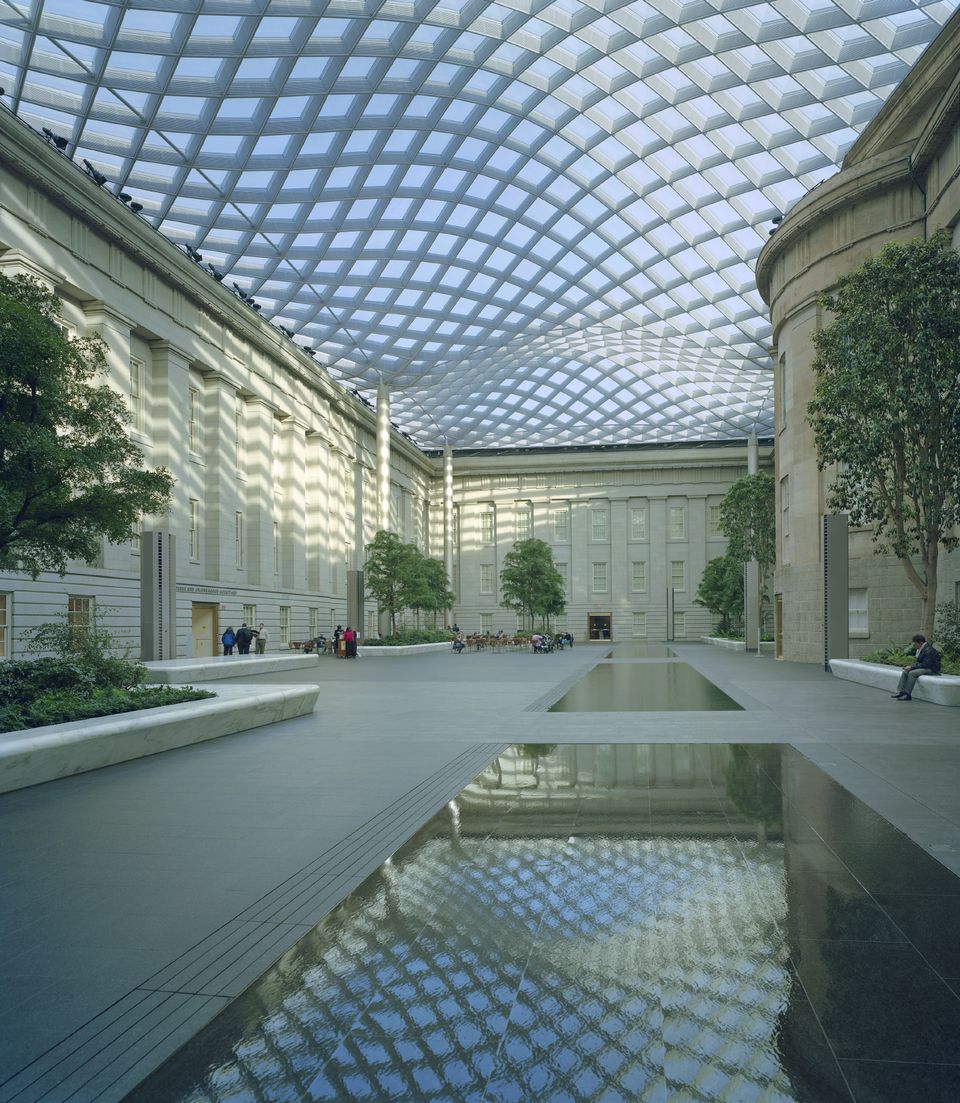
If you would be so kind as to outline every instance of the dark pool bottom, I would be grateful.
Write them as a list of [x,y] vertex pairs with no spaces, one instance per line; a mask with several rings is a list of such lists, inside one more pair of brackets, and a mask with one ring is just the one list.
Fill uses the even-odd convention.
[[[740,705],[688,664],[675,661],[653,662],[600,662],[549,708],[550,712],[667,711],[724,711],[741,710]],[[614,658],[619,658],[619,649],[612,653]]]
[[128,1097],[129,1103],[276,1103],[295,1100],[512,1101],[769,1101],[805,1103],[858,1100],[936,1103],[960,1098],[960,951],[960,881],[791,748],[687,745],[521,746],[506,752],[264,976]]

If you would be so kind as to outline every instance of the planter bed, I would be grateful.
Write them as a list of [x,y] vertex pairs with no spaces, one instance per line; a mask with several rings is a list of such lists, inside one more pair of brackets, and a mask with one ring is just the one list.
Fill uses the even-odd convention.
[[239,655],[167,660],[144,663],[148,671],[146,682],[150,684],[188,684],[237,678],[248,679],[263,674],[314,668],[318,661],[319,655],[294,652],[276,652],[258,656],[252,654],[245,656]]
[[[715,637],[703,636],[700,640],[711,645],[725,649],[737,651],[746,651],[746,646],[744,640],[736,640],[723,637]],[[774,641],[760,641],[760,653],[773,653],[775,646]]]
[[[901,669],[881,664],[845,659],[829,659],[829,667],[834,676],[883,690],[891,694],[896,692]],[[916,699],[950,707],[960,707],[960,675],[921,675],[911,695]]]
[[442,651],[452,651],[452,641],[446,642],[396,646],[370,645],[359,645],[358,650],[358,656],[367,657],[398,657]]

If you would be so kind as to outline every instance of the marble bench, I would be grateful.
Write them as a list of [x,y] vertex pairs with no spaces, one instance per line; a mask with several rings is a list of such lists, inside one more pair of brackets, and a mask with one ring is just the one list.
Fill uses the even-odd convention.
[[[896,692],[901,668],[856,660],[829,659],[830,671],[837,677],[881,689],[891,694]],[[960,707],[960,676],[942,674],[938,675],[923,675],[918,679],[912,695],[916,699],[950,707]]]

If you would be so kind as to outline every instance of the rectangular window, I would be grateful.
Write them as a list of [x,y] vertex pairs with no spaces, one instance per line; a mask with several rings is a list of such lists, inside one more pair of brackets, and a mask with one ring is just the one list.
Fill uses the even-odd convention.
[[481,631],[484,634],[490,634],[493,630],[493,613],[484,613],[480,615]]
[[279,635],[281,645],[287,645],[290,641],[290,606],[279,606]]
[[130,358],[130,398],[131,426],[134,431],[143,434],[145,425],[145,395],[144,362],[138,359]]
[[516,541],[527,540],[532,537],[532,509],[528,504],[518,506],[516,532]]
[[647,633],[646,612],[633,612],[633,618],[632,635],[635,637],[646,637]]
[[721,526],[721,509],[719,505],[710,505],[708,508],[708,532],[710,538],[723,538]]
[[680,639],[685,638],[686,633],[685,618],[685,612],[674,612],[674,639]]
[[596,593],[602,593],[607,591],[607,562],[592,562],[592,591]]
[[671,585],[672,589],[682,591],[686,589],[686,574],[684,561],[671,561]]
[[669,507],[669,540],[684,540],[686,536],[685,513],[684,507]]
[[234,423],[235,437],[234,441],[235,467],[238,474],[243,474],[245,471],[245,464],[243,442],[243,421],[244,407],[243,400],[238,397],[236,401]]
[[778,374],[779,422],[780,428],[785,428],[787,421],[787,365],[786,354],[779,356],[778,367]]
[[191,386],[188,390],[189,444],[189,450],[192,455],[202,455],[203,442],[201,404],[200,390]]
[[309,617],[308,621],[309,627],[309,638],[314,639],[319,633],[319,617],[320,613],[319,608],[311,607],[309,610]]
[[553,510],[553,541],[559,543],[566,543],[569,539],[569,509],[565,507]]
[[242,620],[248,627],[255,628],[257,625],[257,608],[255,604],[244,604],[242,607]]
[[189,499],[189,556],[191,560],[199,560],[200,537],[199,528],[199,511],[200,505],[199,500],[193,499]]
[[280,570],[280,525],[276,520],[273,524],[273,549],[274,573],[277,574]]
[[480,581],[479,592],[483,595],[492,595],[494,591],[493,587],[494,583],[494,575],[493,564],[480,564]]
[[567,594],[569,590],[569,566],[567,562],[556,562],[555,566],[562,579],[562,586],[564,594]]
[[337,623],[336,616],[336,611],[334,608],[330,608],[330,612],[329,625],[331,634],[335,629],[336,623]]
[[494,513],[490,510],[485,510],[479,514],[480,530],[480,542],[483,544],[492,544],[494,541]]
[[94,627],[95,621],[95,597],[68,595],[67,604],[67,622],[69,626],[84,629],[90,629]]
[[11,642],[10,627],[12,600],[12,595],[5,593],[0,593],[0,660],[9,659],[11,655]]
[[632,507],[630,512],[631,536],[632,541],[647,541],[647,506]]
[[608,515],[606,509],[593,509],[591,512],[591,539],[594,541],[600,541],[604,542],[607,540],[608,524],[607,525]]
[[645,561],[634,561],[632,564],[632,591],[636,593],[645,593],[647,590],[647,566]]
[[848,591],[849,635],[862,638],[869,636],[868,603],[868,591],[864,588],[853,588]]
[[235,514],[235,566],[242,569],[244,565],[244,521],[242,512],[237,511]]

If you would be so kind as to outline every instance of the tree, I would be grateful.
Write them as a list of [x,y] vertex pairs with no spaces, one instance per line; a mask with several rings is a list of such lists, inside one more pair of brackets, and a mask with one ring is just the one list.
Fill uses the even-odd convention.
[[821,297],[821,305],[833,313],[833,321],[815,336],[815,388],[808,410],[821,469],[837,464],[828,499],[831,510],[846,512],[855,526],[872,526],[875,550],[896,555],[921,599],[921,632],[933,638],[939,549],[953,550],[959,543],[953,528],[960,522],[960,260],[946,232],[939,232],[930,239],[891,244],[841,281],[833,294]]
[[718,628],[723,633],[741,625],[744,605],[744,579],[742,562],[728,554],[714,559],[707,563],[695,599],[695,603],[705,608],[719,618]]
[[742,477],[732,484],[720,504],[720,530],[728,540],[727,555],[741,564],[754,560],[758,562],[762,574],[775,563],[775,489],[773,477],[767,471]]
[[504,564],[500,574],[500,582],[503,598],[501,606],[515,610],[525,618],[537,615],[545,617],[561,613],[565,606],[563,578],[555,566],[551,549],[543,540],[529,539],[516,542],[504,558]]
[[423,556],[418,549],[414,548],[417,554],[411,565],[412,569],[408,583],[404,587],[402,598],[405,607],[414,609],[418,617],[421,610],[435,613],[452,607],[455,598],[449,587],[449,583],[444,564],[436,559]]
[[367,559],[364,566],[364,587],[376,599],[380,610],[389,614],[391,635],[396,635],[396,613],[407,607],[407,596],[415,586],[415,576],[418,566],[419,551],[412,544],[404,544],[396,534],[380,529],[371,542],[366,545]]
[[0,569],[29,571],[34,578],[44,569],[65,574],[69,558],[91,561],[99,554],[102,537],[116,544],[135,538],[137,521],[144,514],[163,514],[167,508],[174,479],[165,469],[144,470],[142,454],[126,433],[130,415],[122,397],[107,385],[93,383],[105,371],[106,361],[100,338],[66,339],[56,320],[61,308],[57,297],[29,277],[0,277]]

